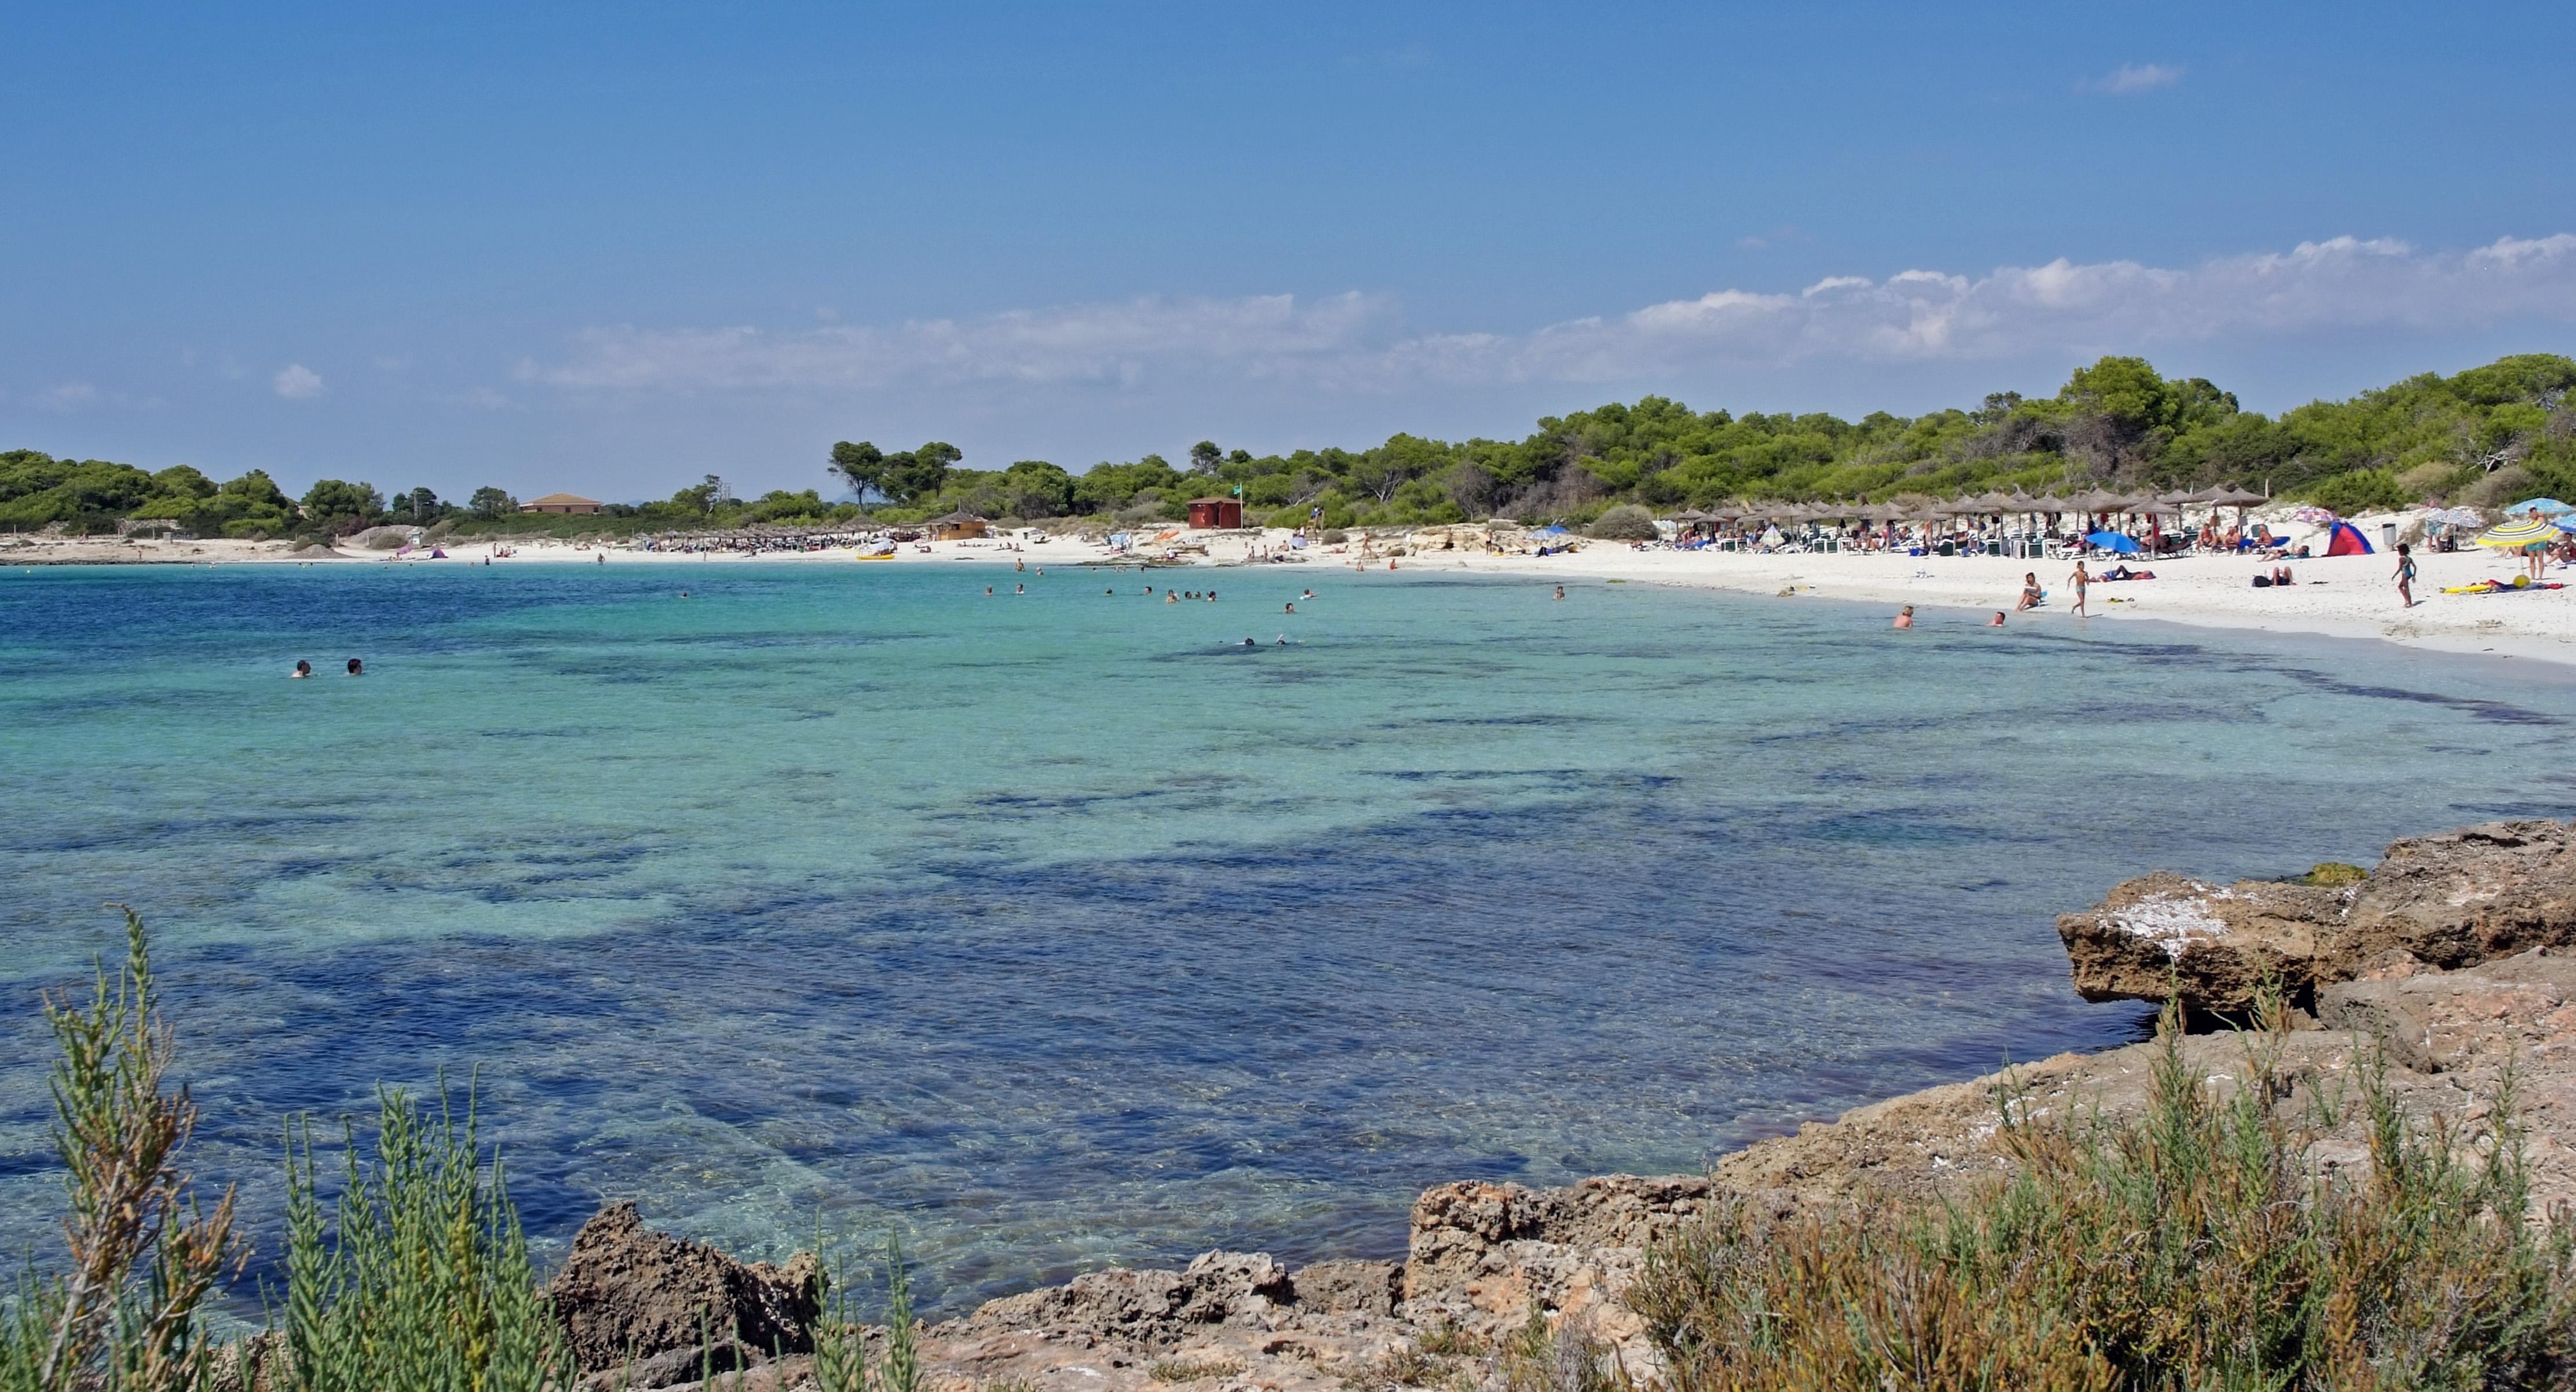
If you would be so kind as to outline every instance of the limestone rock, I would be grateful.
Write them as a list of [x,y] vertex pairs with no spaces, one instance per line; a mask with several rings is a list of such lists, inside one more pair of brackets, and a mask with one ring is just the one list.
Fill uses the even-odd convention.
[[549,1286],[549,1299],[566,1330],[576,1362],[585,1373],[606,1370],[676,1351],[697,1352],[705,1341],[735,1344],[754,1357],[810,1350],[810,1327],[819,1312],[821,1265],[812,1254],[799,1254],[782,1268],[766,1263],[744,1264],[711,1247],[648,1230],[632,1202],[602,1208],[578,1233],[567,1261]]
[[2576,1031],[2576,954],[2564,949],[2536,948],[2516,956],[2454,973],[2423,969],[2330,985],[2319,994],[2319,1019],[2328,1026],[2384,1041],[2394,1062],[2419,1073],[2436,1074],[2519,1056],[2527,1068],[2544,1075],[2568,1066]]
[[1335,1313],[1357,1312],[1383,1316],[1391,1315],[1402,1296],[1402,1265],[1389,1261],[1335,1260],[1309,1264],[1293,1274],[1293,1296],[1299,1309]]
[[2361,882],[2338,888],[2250,880],[2227,886],[2161,873],[2125,882],[2092,910],[2062,916],[2058,924],[2078,993],[2088,1000],[2163,999],[2175,989],[2195,1011],[2239,1013],[2248,1009],[2266,972],[2277,978],[2294,1004],[2306,1004],[2320,987],[2355,978],[2394,951],[2444,969],[2457,969],[2541,946],[2576,946],[2576,839],[2567,823],[2535,820],[2494,823],[2391,844],[2386,859]]
[[996,1300],[942,1330],[951,1336],[1022,1329],[1041,1329],[1146,1349],[1166,1349],[1207,1325],[1257,1325],[1263,1316],[1293,1300],[1293,1286],[1284,1267],[1268,1255],[1211,1251],[1193,1260],[1182,1272],[1112,1268],[1079,1276],[1070,1283]]
[[2091,1001],[2130,999],[2163,1000],[2178,988],[2185,1001],[2203,1010],[2242,1011],[2252,1003],[2258,982],[2268,971],[2294,992],[2312,978],[2320,929],[2336,923],[2342,904],[2338,892],[2296,885],[2247,881],[2226,886],[2159,872],[2120,884],[2096,909],[2061,916],[2058,923],[2079,996]]
[[2576,827],[2546,819],[2493,823],[2395,843],[2352,902],[2351,929],[2338,963],[2398,947],[2433,965],[2452,970],[2542,945],[2576,947]]

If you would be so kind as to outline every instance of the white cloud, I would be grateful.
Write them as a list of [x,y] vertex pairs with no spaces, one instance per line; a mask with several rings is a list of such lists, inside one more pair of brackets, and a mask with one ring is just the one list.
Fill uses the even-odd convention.
[[1704,366],[1775,367],[1824,357],[1867,362],[1997,359],[2032,353],[2140,351],[2158,344],[2223,339],[2282,341],[2350,331],[2445,334],[2525,321],[2576,325],[2576,234],[2504,239],[2466,252],[2425,252],[2398,240],[2343,237],[2171,268],[2124,260],[2000,267],[1981,275],[1911,268],[1883,278],[1830,275],[1797,290],[1728,289],[1519,332],[1410,332],[1390,299],[1353,293],[1328,298],[1152,299],[876,327],[596,329],[575,336],[569,358],[552,366],[526,361],[512,375],[570,390],[663,393],[865,389],[978,382],[1131,386],[1150,378],[1281,379],[1356,391],[1394,391],[1420,382],[1598,381]]
[[321,376],[300,364],[290,364],[274,374],[273,385],[276,394],[286,399],[307,399],[319,396],[325,390]]
[[2090,85],[2095,90],[2114,95],[2137,95],[2173,86],[2181,81],[2185,71],[2180,67],[2153,63],[2123,65]]
[[1026,383],[1135,380],[1150,363],[1223,363],[1254,377],[1288,371],[1295,363],[1342,358],[1392,322],[1391,302],[1349,292],[1306,304],[1287,294],[1226,300],[1146,298],[1127,302],[1007,312],[975,319],[913,321],[889,327],[838,326],[779,333],[751,326],[657,330],[620,326],[577,334],[572,360],[556,367],[526,369],[535,378],[574,388],[690,390],[885,386],[904,381],[1008,380]]
[[92,404],[98,397],[97,389],[90,382],[70,381],[54,385],[38,392],[35,397],[36,404],[47,409],[62,411],[73,410]]

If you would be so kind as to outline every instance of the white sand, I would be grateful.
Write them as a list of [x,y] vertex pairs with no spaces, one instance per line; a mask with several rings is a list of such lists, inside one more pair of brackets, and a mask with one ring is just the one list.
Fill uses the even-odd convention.
[[[2253,589],[2250,579],[2273,563],[2233,558],[2184,558],[2153,562],[2156,580],[2096,584],[2087,621],[2071,616],[2070,562],[1852,554],[1770,555],[1632,549],[1621,543],[1588,542],[1576,553],[1549,557],[1436,551],[1395,561],[1401,569],[1701,586],[1800,600],[1819,598],[1924,608],[1924,623],[1962,623],[2004,608],[2010,625],[2157,620],[2224,628],[2381,639],[2433,648],[2576,664],[2576,589],[2497,596],[2441,594],[2440,587],[2518,574],[2520,561],[2482,551],[2421,554],[2417,608],[2401,609],[2392,584],[2393,554],[2289,561],[2300,583],[2288,589]],[[650,564],[684,568],[755,563],[862,565],[1020,561],[1031,570],[1112,560],[1107,548],[1058,538],[1011,551],[999,542],[905,544],[890,561],[859,561],[847,550],[806,553],[655,553],[527,539],[497,543],[516,553],[495,564]],[[281,543],[63,541],[0,547],[0,564],[125,561],[294,563]],[[480,564],[496,544],[448,545],[448,561],[348,551],[337,564]],[[1325,567],[1351,565],[1358,543],[1309,551],[1299,563],[1275,567],[1282,585]],[[1253,542],[1244,533],[1207,536],[1209,565],[1239,561]],[[2046,609],[2011,613],[2025,571],[2036,571],[2051,596]],[[1285,553],[1288,534],[1273,531],[1264,544]],[[1386,562],[1378,558],[1365,573],[1383,575]]]

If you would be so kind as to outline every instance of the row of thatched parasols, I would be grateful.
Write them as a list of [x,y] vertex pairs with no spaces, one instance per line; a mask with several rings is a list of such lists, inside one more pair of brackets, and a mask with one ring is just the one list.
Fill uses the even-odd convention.
[[1956,518],[2079,513],[2083,514],[2178,515],[2187,508],[2251,507],[2269,502],[2266,495],[2224,487],[2166,494],[2121,494],[2099,489],[2066,496],[1993,493],[1950,500],[1923,498],[1879,502],[1749,503],[1720,506],[1704,511],[1691,508],[1666,519],[1683,524],[1755,520],[1774,522],[1929,522]]

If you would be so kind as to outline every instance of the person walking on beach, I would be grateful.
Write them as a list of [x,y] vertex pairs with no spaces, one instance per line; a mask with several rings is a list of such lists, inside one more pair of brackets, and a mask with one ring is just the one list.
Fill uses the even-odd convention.
[[2069,580],[2074,590],[2074,601],[2071,613],[2076,616],[2089,616],[2086,609],[2086,600],[2087,588],[2091,580],[2084,562],[2079,559]]
[[2416,563],[2411,554],[2411,545],[2401,542],[2397,547],[2398,563],[2393,577],[2402,601],[2402,607],[2411,609],[2416,604],[2411,595],[2411,587],[2417,575]]

